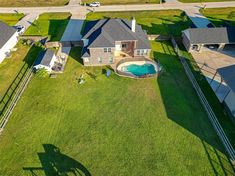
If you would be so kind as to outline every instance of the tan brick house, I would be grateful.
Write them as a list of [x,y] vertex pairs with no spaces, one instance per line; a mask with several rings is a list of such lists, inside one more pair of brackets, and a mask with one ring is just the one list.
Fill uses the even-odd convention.
[[84,45],[82,52],[82,57],[84,65],[87,66],[108,65],[112,64],[117,60],[124,58],[134,58],[138,56],[146,57],[148,58],[150,54],[151,50],[146,31],[142,29],[141,26],[136,24],[136,20],[134,18],[130,21],[125,19],[104,19],[96,21],[88,22],[85,27],[86,32],[82,38]]

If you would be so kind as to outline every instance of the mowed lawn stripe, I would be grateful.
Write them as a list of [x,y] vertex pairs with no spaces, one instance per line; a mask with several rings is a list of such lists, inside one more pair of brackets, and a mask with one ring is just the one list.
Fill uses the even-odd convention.
[[[51,175],[56,172],[50,167],[50,163],[65,173],[73,167],[66,160],[62,161],[44,146],[57,146],[60,150],[61,156],[66,157],[69,161],[80,162],[93,175],[215,175],[215,173],[232,175],[233,170],[224,152],[223,148],[206,115],[194,91],[183,70],[182,66],[175,55],[169,42],[152,42],[152,56],[160,61],[163,67],[161,75],[156,79],[137,80],[119,77],[113,73],[110,78],[102,74],[102,69],[108,69],[104,67],[83,67],[80,63],[80,48],[73,48],[64,73],[54,79],[34,77],[15,110],[3,134],[0,138],[0,146],[1,164],[0,173],[7,175],[21,175],[30,174],[22,168],[43,167],[36,172],[40,175],[44,173]],[[78,85],[78,78],[84,73],[86,82],[82,85]],[[94,81],[86,72],[91,72],[97,76]],[[46,160],[42,160],[41,155],[46,156]]]

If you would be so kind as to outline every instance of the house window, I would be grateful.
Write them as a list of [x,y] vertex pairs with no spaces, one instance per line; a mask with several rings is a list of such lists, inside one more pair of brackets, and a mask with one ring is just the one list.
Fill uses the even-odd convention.
[[102,58],[98,57],[97,59],[99,63],[102,63]]
[[84,58],[84,62],[89,62],[89,58]]
[[104,52],[106,53],[109,52],[110,53],[111,52],[111,48],[104,48]]
[[139,49],[141,50],[137,50],[137,55],[142,55],[140,56],[147,55],[148,51],[147,49]]
[[110,57],[109,59],[109,63],[113,63],[113,57]]
[[137,50],[137,55],[140,55],[140,50]]
[[125,44],[124,42],[122,45],[122,48],[126,48],[127,46],[126,42]]

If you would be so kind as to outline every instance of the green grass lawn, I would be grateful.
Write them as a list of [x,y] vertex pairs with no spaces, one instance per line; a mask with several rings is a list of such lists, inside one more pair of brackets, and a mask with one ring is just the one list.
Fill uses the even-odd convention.
[[71,14],[69,13],[44,13],[39,16],[38,20],[35,21],[28,29],[24,34],[25,35],[31,35],[48,36],[50,40],[55,41],[59,41],[61,38],[63,34],[71,16]]
[[[160,3],[160,0],[100,0],[99,3],[100,1],[101,5],[108,5],[123,4],[141,4],[156,3]],[[93,0],[82,0],[83,3],[89,3],[94,2]]]
[[219,101],[214,92],[207,81],[197,64],[193,58],[191,54],[190,54],[185,50],[183,46],[179,46],[181,47],[181,51],[185,58],[186,58],[189,65],[196,79],[204,93],[204,94],[209,102],[218,119],[226,134],[235,149],[235,128],[234,124],[228,115],[225,113],[226,111],[223,106]]
[[2,21],[8,24],[9,25],[13,26],[14,25],[20,20],[24,17],[24,14],[20,13],[20,14],[13,13],[15,14],[7,13],[0,13],[0,21]]
[[8,101],[12,98],[16,91],[19,84],[29,68],[33,63],[37,57],[37,56],[41,50],[41,48],[36,46],[32,46],[32,47],[24,45],[20,42],[16,45],[17,51],[13,52],[11,57],[10,58],[6,58],[0,65],[0,117],[0,121],[2,113],[7,109],[5,109],[6,105],[8,105],[10,101]]
[[[84,67],[80,62],[80,48],[73,48],[64,73],[59,75],[55,79],[34,77],[16,107],[6,128],[0,138],[0,172],[4,175],[31,175],[33,171],[35,175],[60,175],[65,175],[77,170],[77,172],[94,175],[197,175],[233,175],[233,170],[224,152],[223,148],[201,105],[176,56],[169,42],[152,42],[152,57],[159,60],[163,68],[161,75],[157,78],[138,80],[120,77],[113,73],[107,78],[101,71],[106,67]],[[78,85],[78,79],[82,73],[86,81],[83,85]],[[91,78],[88,73],[96,74],[96,79]]]
[[92,20],[106,18],[123,18],[130,19],[133,17],[137,18],[136,19],[138,24],[142,25],[142,28],[146,30],[148,34],[160,34],[165,35],[172,34],[176,36],[180,36],[181,35],[181,31],[187,28],[190,24],[191,23],[185,15],[183,11],[179,10],[162,10],[160,11],[156,11],[126,12],[111,12],[93,13],[89,13],[87,16],[87,21]]
[[201,13],[207,17],[215,26],[219,27],[225,25],[235,26],[235,8],[233,7],[229,7],[231,8],[219,8],[207,9],[201,10]]
[[42,6],[61,6],[65,5],[70,1],[68,0],[22,0],[24,1],[20,0],[0,0],[0,7],[23,7],[28,6],[26,7],[37,6],[35,7]]
[[187,3],[196,3],[209,2],[217,2],[230,1],[235,1],[233,0],[179,0],[180,2]]

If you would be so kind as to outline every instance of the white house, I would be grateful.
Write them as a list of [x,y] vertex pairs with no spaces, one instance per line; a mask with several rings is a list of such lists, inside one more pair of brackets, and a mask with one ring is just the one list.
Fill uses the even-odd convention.
[[3,22],[0,21],[0,63],[8,56],[12,48],[17,44],[18,40],[18,34],[17,30]]
[[54,51],[49,49],[48,49],[46,50],[45,50],[39,54],[39,56],[34,65],[35,70],[36,69],[40,69],[44,68],[50,73],[52,71],[52,67],[53,67],[56,60],[56,56]]

